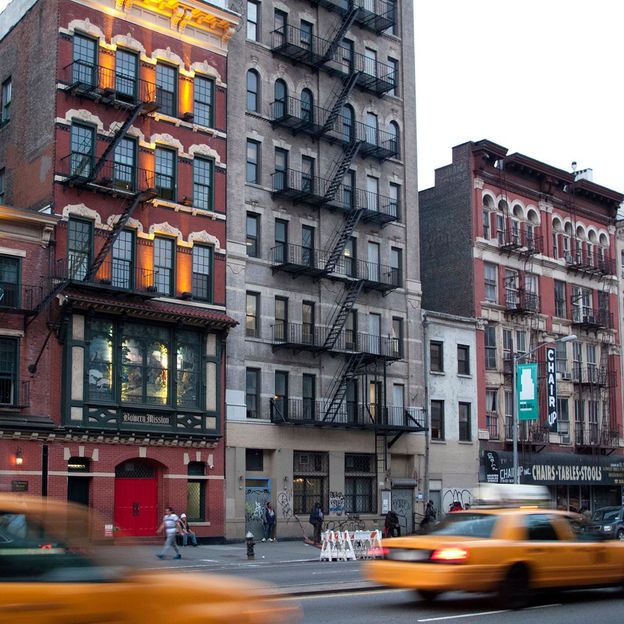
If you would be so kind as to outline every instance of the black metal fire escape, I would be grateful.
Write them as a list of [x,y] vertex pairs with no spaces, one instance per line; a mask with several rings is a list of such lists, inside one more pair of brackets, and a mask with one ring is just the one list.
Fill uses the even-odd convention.
[[[143,102],[140,102],[128,110],[128,116],[116,132],[113,138],[95,164],[91,167],[89,175],[80,175],[78,180],[73,176],[68,176],[66,182],[81,188],[86,187],[96,179],[109,158],[126,135],[132,125],[140,115],[150,113],[157,109],[157,104],[147,99]],[[154,197],[156,193],[154,189],[146,189],[129,196],[125,207],[116,223],[108,233],[103,245],[86,272],[83,281],[90,282],[99,269],[125,226],[138,205]],[[29,325],[51,302],[60,293],[72,282],[71,267],[68,267],[68,275],[52,275],[53,286],[34,309],[33,315],[28,318],[25,324]]]

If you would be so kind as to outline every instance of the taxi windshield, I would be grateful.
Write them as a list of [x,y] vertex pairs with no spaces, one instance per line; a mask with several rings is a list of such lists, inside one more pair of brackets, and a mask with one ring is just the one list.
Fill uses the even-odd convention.
[[444,520],[430,532],[431,534],[485,538],[491,537],[496,522],[498,518],[495,514],[468,513],[454,513],[446,516]]

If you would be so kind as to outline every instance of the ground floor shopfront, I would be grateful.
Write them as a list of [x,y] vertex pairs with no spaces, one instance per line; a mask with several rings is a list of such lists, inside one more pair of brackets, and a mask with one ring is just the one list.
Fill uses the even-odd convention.
[[266,502],[271,501],[277,513],[277,538],[312,536],[312,527],[308,522],[311,509],[316,502],[321,503],[327,525],[337,528],[356,528],[346,517],[356,514],[360,525],[369,529],[383,527],[385,513],[391,508],[397,512],[403,533],[412,533],[422,510],[422,494],[424,471],[424,435],[407,433],[400,437],[387,453],[387,470],[382,471],[374,432],[302,427],[282,427],[263,421],[228,421],[226,457],[226,534],[229,539],[242,539],[249,530],[259,540],[263,535],[263,521]]
[[[624,504],[624,455],[587,455],[571,453],[553,453],[549,452],[533,453],[522,452],[519,457],[519,482],[525,484],[543,485],[548,487],[553,505],[562,509],[577,511],[582,507],[588,508],[592,511],[600,507]],[[481,457],[480,481],[490,483],[514,483],[513,459],[512,452],[483,449]]]
[[36,436],[47,441],[43,442],[25,433],[8,436],[6,432],[0,442],[0,491],[10,491],[71,501],[89,506],[99,513],[102,522],[95,532],[107,536],[120,534],[141,538],[154,537],[166,506],[172,506],[177,513],[186,512],[198,537],[213,541],[222,541],[224,534],[224,484],[222,443],[212,441],[190,441],[137,439],[132,437],[114,439],[101,436],[63,436],[60,440],[51,434]]

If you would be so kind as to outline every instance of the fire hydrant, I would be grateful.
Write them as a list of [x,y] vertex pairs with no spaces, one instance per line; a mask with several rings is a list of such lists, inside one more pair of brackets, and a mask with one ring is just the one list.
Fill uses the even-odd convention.
[[247,559],[255,559],[254,546],[255,546],[254,535],[249,531],[246,535]]

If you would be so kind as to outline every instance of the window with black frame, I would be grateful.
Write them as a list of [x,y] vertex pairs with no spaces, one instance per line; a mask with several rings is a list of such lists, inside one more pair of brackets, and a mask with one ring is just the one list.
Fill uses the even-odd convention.
[[172,116],[176,116],[177,112],[177,88],[178,72],[177,68],[169,65],[158,62],[156,68],[156,93],[157,103],[161,114]]
[[155,284],[157,292],[170,296],[174,294],[174,277],[175,255],[175,247],[176,243],[174,239],[157,237],[154,240],[154,256],[153,264],[155,276]]
[[93,168],[95,157],[95,145],[96,137],[94,127],[82,124],[72,123],[70,135],[71,155],[70,171],[68,172],[71,176],[75,176],[83,178],[89,178]]
[[0,256],[0,307],[18,308],[21,304],[20,282],[21,266],[21,261],[19,257],[7,256]]
[[175,201],[176,197],[177,152],[174,150],[158,147],[155,149],[155,186],[159,197],[166,200]]
[[91,258],[92,248],[93,222],[72,218],[68,220],[67,250],[68,278],[75,280],[82,280],[86,277]]
[[113,158],[113,178],[114,188],[129,192],[134,192],[136,188],[136,140],[128,137],[124,137],[115,148]]
[[214,80],[202,76],[196,75],[194,78],[194,98],[193,121],[197,124],[207,127],[214,127],[214,103],[215,93]]
[[327,512],[328,503],[329,464],[327,452],[314,452],[294,451],[293,460],[293,510],[295,514],[309,514],[316,502],[320,503],[323,511]]
[[212,289],[213,281],[213,248],[201,245],[194,245],[192,255],[192,290],[193,298],[205,301],[212,301],[213,287]]
[[375,456],[370,454],[345,454],[345,513],[373,513],[376,511],[375,490],[375,464],[374,460]]
[[205,510],[206,506],[205,501],[206,480],[197,477],[204,477],[206,466],[204,462],[192,461],[188,465],[187,497],[186,514],[189,522],[197,522],[205,520]]
[[98,47],[98,40],[76,33],[73,38],[72,53],[72,82],[95,87],[98,83],[97,67]]
[[17,384],[18,380],[18,340],[14,338],[0,337],[0,405],[15,405],[18,400]]
[[112,286],[118,288],[131,289],[135,287],[134,255],[135,235],[133,231],[129,230],[122,230],[119,234],[113,245],[112,254],[112,265],[111,278]]
[[115,54],[115,88],[118,98],[131,101],[136,101],[138,92],[138,53],[118,48]]
[[177,330],[176,335],[176,384],[177,406],[183,408],[192,408],[196,409],[201,407],[201,345],[196,332],[185,330]]
[[204,210],[213,210],[213,192],[214,170],[214,162],[210,159],[195,157],[193,161],[193,205]]

